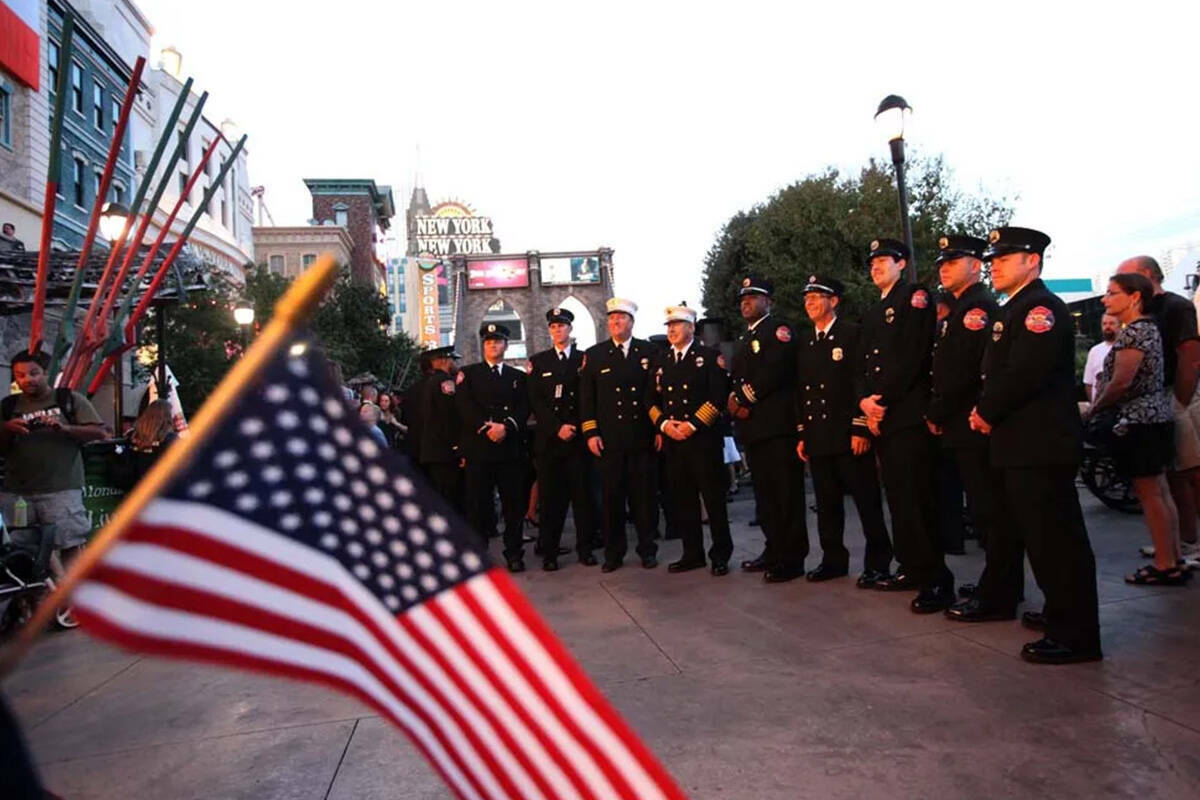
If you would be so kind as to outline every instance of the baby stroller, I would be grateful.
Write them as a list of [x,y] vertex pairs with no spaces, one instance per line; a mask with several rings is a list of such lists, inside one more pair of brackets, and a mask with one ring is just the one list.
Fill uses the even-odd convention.
[[[49,566],[54,544],[54,525],[46,524],[26,527],[8,529],[8,540],[0,545],[0,638],[8,637],[28,621],[39,603],[55,589]],[[56,610],[55,625],[61,629],[75,628],[77,624],[68,606]]]

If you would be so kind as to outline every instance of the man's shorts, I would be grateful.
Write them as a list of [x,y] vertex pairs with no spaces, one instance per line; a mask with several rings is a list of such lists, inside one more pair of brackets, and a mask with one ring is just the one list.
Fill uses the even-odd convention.
[[1172,471],[1181,471],[1200,467],[1200,391],[1198,391],[1188,406],[1184,408],[1172,394],[1172,403],[1175,425],[1175,457]]
[[[91,531],[90,516],[84,508],[81,489],[71,489],[62,491],[38,494],[22,495],[27,503],[27,525],[53,523],[55,527],[55,541],[57,550],[85,545]],[[6,525],[14,526],[14,505],[19,496],[9,492],[0,492],[0,504]]]

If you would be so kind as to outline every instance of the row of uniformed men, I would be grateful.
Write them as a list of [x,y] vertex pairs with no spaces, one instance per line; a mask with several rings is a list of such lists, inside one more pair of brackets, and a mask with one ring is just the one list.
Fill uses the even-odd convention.
[[[556,552],[568,504],[592,508],[586,478],[589,459],[600,465],[605,571],[619,569],[626,553],[625,508],[631,508],[642,566],[655,567],[655,449],[665,451],[668,514],[683,540],[683,556],[668,567],[676,573],[709,565],[714,576],[728,574],[731,551],[718,420],[723,406],[735,420],[752,472],[766,550],[741,566],[775,584],[802,576],[808,551],[803,482],[804,463],[812,469],[822,560],[807,578],[818,582],[848,575],[850,558],[843,542],[843,494],[855,501],[868,545],[858,587],[917,592],[910,606],[917,613],[940,612],[960,621],[1014,620],[1023,592],[1023,555],[1026,551],[1046,601],[1044,612],[1023,614],[1022,622],[1045,633],[1022,649],[1024,659],[1042,663],[1063,663],[1100,658],[1094,561],[1074,486],[1082,432],[1074,399],[1073,326],[1065,306],[1038,278],[1049,236],[1029,229],[1009,227],[992,230],[987,239],[946,235],[939,240],[939,281],[957,300],[950,316],[938,324],[928,289],[902,280],[910,256],[904,243],[885,238],[872,242],[867,261],[880,295],[858,326],[836,314],[844,287],[835,279],[809,275],[804,304],[814,330],[803,338],[771,311],[772,285],[749,275],[738,290],[746,329],[737,341],[728,374],[719,352],[694,340],[695,312],[683,306],[667,309],[668,351],[631,336],[636,305],[617,297],[608,302],[609,339],[580,354],[570,343],[570,313],[554,308],[547,316],[554,347],[533,357],[527,373],[501,364],[508,333],[499,324],[483,326],[484,360],[452,376],[437,372],[424,395],[458,414],[466,477],[468,518],[481,531],[488,522],[493,486],[500,491],[506,524],[505,555],[512,571],[524,569],[520,528],[524,507],[518,437],[531,410],[537,421],[534,450],[543,509],[540,546],[548,569],[557,568]],[[933,482],[935,448],[940,446],[959,467],[972,519],[986,546],[987,564],[971,598],[955,603],[954,580],[937,539]],[[981,281],[983,262],[990,261],[993,287],[1010,298],[1001,310]],[[577,544],[582,563],[595,565],[586,524]],[[879,477],[886,491],[893,527],[894,551],[883,519]],[[699,498],[710,517],[711,545],[705,560]],[[441,412],[426,402],[431,424]]]

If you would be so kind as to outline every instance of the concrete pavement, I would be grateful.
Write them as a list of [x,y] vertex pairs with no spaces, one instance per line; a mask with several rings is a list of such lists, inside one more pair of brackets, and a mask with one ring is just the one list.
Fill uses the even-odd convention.
[[[1139,517],[1108,511],[1084,493],[1085,512],[1099,563],[1105,662],[1064,667],[1029,666],[1016,656],[1022,643],[1037,637],[1014,622],[965,625],[909,612],[910,595],[860,591],[848,580],[768,586],[752,575],[666,574],[664,563],[678,556],[678,542],[664,543],[659,569],[646,572],[630,557],[625,568],[606,576],[564,557],[559,573],[528,572],[518,580],[585,668],[693,798],[916,798],[1087,797],[1192,798],[1200,796],[1200,579],[1184,589],[1128,587],[1120,578],[1140,563],[1136,548],[1148,540]],[[138,657],[99,644],[78,631],[47,635],[3,688],[22,720],[48,786],[70,800],[93,798],[295,798],[299,800],[451,797],[406,739],[356,702],[323,689],[188,663]],[[744,488],[731,506],[738,560],[758,554],[762,534],[746,524],[753,506]],[[983,555],[969,542],[967,556],[949,558],[959,581],[975,581]],[[857,520],[849,511],[847,540],[858,565],[863,547]],[[1031,578],[1026,609],[1041,607]]]

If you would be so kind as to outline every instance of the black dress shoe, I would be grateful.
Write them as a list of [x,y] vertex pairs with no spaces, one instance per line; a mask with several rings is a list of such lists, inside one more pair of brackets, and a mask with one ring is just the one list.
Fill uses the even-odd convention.
[[1045,631],[1045,618],[1043,612],[1031,611],[1026,611],[1021,616],[1021,624],[1027,628],[1038,631]]
[[953,584],[940,584],[921,590],[911,602],[910,607],[914,613],[923,614],[936,613],[948,609],[954,602]]
[[964,622],[1008,621],[1016,618],[1015,608],[1011,610],[997,609],[990,609],[984,606],[978,598],[974,597],[957,603],[945,610],[945,615],[951,619]]
[[959,586],[957,590],[958,596],[962,598],[969,598],[974,597],[977,591],[977,585],[972,583],[964,583]]
[[706,565],[704,560],[681,560],[668,564],[668,572],[673,573],[679,573],[702,568]]
[[1102,660],[1103,656],[1100,648],[1073,648],[1049,638],[1045,637],[1037,641],[1025,644],[1022,649],[1021,656],[1024,660],[1034,663],[1047,664],[1068,664]]
[[878,583],[891,578],[891,574],[885,570],[866,569],[859,577],[856,582],[856,587],[860,589],[866,589],[875,588]]
[[743,571],[750,572],[761,572],[766,570],[767,566],[764,553],[753,559],[743,561],[740,566]]
[[875,589],[883,591],[907,591],[918,589],[917,583],[907,573],[899,572],[878,581],[873,585]]
[[543,560],[543,570],[549,572],[556,571],[560,568],[556,558],[547,558]]
[[519,558],[509,559],[507,563],[507,568],[510,573],[517,573],[524,572],[526,568],[523,559]]
[[579,564],[586,566],[595,566],[599,563],[596,557],[591,552],[587,552],[579,558]]
[[767,570],[764,574],[763,579],[765,583],[780,583],[792,581],[802,576],[804,573],[802,566],[796,567],[784,567]]
[[813,582],[819,582],[844,577],[848,575],[848,568],[844,567],[840,568],[830,566],[822,563],[816,568],[808,572],[806,576],[807,580]]
[[652,569],[658,567],[658,562],[656,556],[646,556],[641,558],[641,565],[646,569]]
[[[567,555],[570,551],[568,547],[562,546],[557,547],[557,556]],[[542,547],[540,543],[534,546],[534,554],[540,556],[544,555]]]
[[605,561],[600,569],[604,573],[610,573],[618,569],[622,566],[622,562],[613,562]]
[[727,562],[714,562],[711,567],[711,574],[718,577],[728,575],[730,570]]

